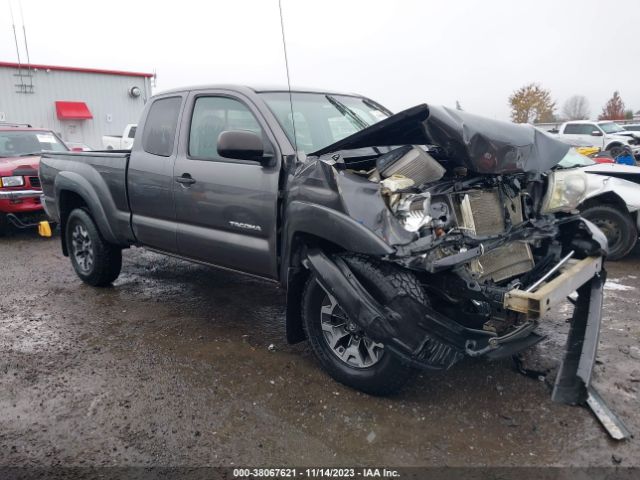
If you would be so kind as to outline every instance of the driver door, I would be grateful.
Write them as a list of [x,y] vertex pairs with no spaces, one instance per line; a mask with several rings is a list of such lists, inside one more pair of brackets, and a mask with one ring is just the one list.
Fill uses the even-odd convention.
[[225,130],[249,130],[262,136],[266,145],[275,145],[266,124],[258,111],[247,99],[226,92],[212,91],[192,93],[188,101],[187,119],[173,173],[176,184],[174,195],[176,212],[178,253],[182,256],[219,266],[272,278],[277,278],[276,229],[280,160],[276,153],[274,164],[266,167],[255,161],[236,160],[219,156],[217,149],[218,136]]

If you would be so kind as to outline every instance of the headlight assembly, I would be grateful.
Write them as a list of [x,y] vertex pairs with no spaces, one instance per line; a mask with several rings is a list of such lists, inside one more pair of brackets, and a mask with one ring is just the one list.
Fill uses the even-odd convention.
[[568,169],[555,171],[549,174],[547,191],[544,198],[542,209],[543,213],[549,213],[561,211],[569,212],[575,209],[583,200],[587,191],[587,177],[586,173],[578,169]]
[[24,181],[24,177],[20,176],[8,176],[6,177],[0,177],[0,187],[15,187],[24,186],[25,182]]

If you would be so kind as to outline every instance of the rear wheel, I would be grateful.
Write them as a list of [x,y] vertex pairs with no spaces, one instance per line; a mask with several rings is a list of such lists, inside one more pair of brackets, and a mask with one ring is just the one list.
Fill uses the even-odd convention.
[[[414,370],[384,349],[383,345],[372,340],[353,322],[344,313],[334,297],[324,291],[314,276],[310,275],[303,294],[302,305],[303,324],[313,351],[324,369],[336,380],[348,386],[373,395],[387,395],[399,391],[413,375]],[[386,303],[399,295],[409,295],[426,304],[426,299],[418,281],[414,275],[393,265],[360,255],[347,254],[342,257],[359,280],[372,296],[382,303]]]
[[580,214],[585,218],[593,223],[600,228],[607,238],[609,253],[607,258],[611,260],[617,260],[622,258],[628,254],[634,247],[638,238],[638,230],[631,216],[626,212],[613,206],[607,205],[598,205],[586,209]]
[[0,213],[0,237],[1,237],[5,235],[8,224],[5,213]]
[[71,212],[67,221],[65,234],[67,247],[72,264],[76,273],[84,283],[94,286],[107,286],[117,278],[121,269],[121,249],[107,242],[102,236],[90,215],[84,209],[76,209]]

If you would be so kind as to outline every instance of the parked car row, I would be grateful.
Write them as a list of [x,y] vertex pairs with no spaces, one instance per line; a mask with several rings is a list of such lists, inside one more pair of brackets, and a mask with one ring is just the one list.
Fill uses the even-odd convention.
[[[615,164],[615,159],[611,153],[593,145],[592,137],[606,147],[619,142],[634,146],[634,152],[640,150],[640,145],[635,145],[640,137],[640,125],[626,125],[624,129],[629,129],[630,134],[624,133],[611,122],[576,121],[563,123],[556,137],[573,146],[578,153],[590,156],[591,160],[577,154],[568,156],[560,165],[566,165],[568,161],[581,166],[588,175],[589,183],[589,195],[579,207],[583,216],[594,222],[606,235],[609,243],[609,260],[619,260],[631,251],[637,242],[640,228],[640,168],[597,164]],[[0,124],[0,227],[0,232],[10,223],[19,228],[34,226],[45,218],[40,201],[41,190],[38,175],[39,153],[44,150],[92,151],[90,147],[81,143],[64,142],[52,131],[32,128],[25,125]],[[131,149],[138,124],[128,124],[121,137],[104,137],[105,144],[109,144],[112,150]],[[589,131],[589,135],[580,133]]]
[[596,122],[584,120],[578,121],[571,121],[563,123],[558,130],[551,130],[549,133],[555,134],[560,139],[575,146],[590,146],[599,148],[602,152],[608,152],[614,159],[624,153],[626,146],[633,157],[640,161],[640,132],[633,130],[633,125],[627,126],[630,128],[625,128],[612,121],[598,121]]

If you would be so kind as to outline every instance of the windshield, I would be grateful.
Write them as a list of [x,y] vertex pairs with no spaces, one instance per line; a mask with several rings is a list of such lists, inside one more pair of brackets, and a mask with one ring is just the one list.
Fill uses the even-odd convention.
[[597,163],[590,158],[577,152],[573,147],[567,153],[563,159],[559,162],[558,167],[563,168],[568,168],[581,167],[586,166],[593,165]]
[[308,153],[314,152],[368,127],[390,116],[389,112],[373,102],[365,98],[353,96],[318,93],[292,93],[292,101],[294,114],[296,139],[294,143],[294,124],[292,117],[289,92],[265,92],[260,94],[276,117],[292,144],[297,144],[298,150]]
[[625,132],[625,129],[623,128],[619,125],[613,122],[608,122],[610,123],[600,123],[599,126],[605,133],[610,134],[620,132]]
[[0,157],[8,157],[25,156],[31,154],[38,154],[43,151],[47,150],[58,151],[68,151],[67,147],[51,132],[47,131],[0,131]]

